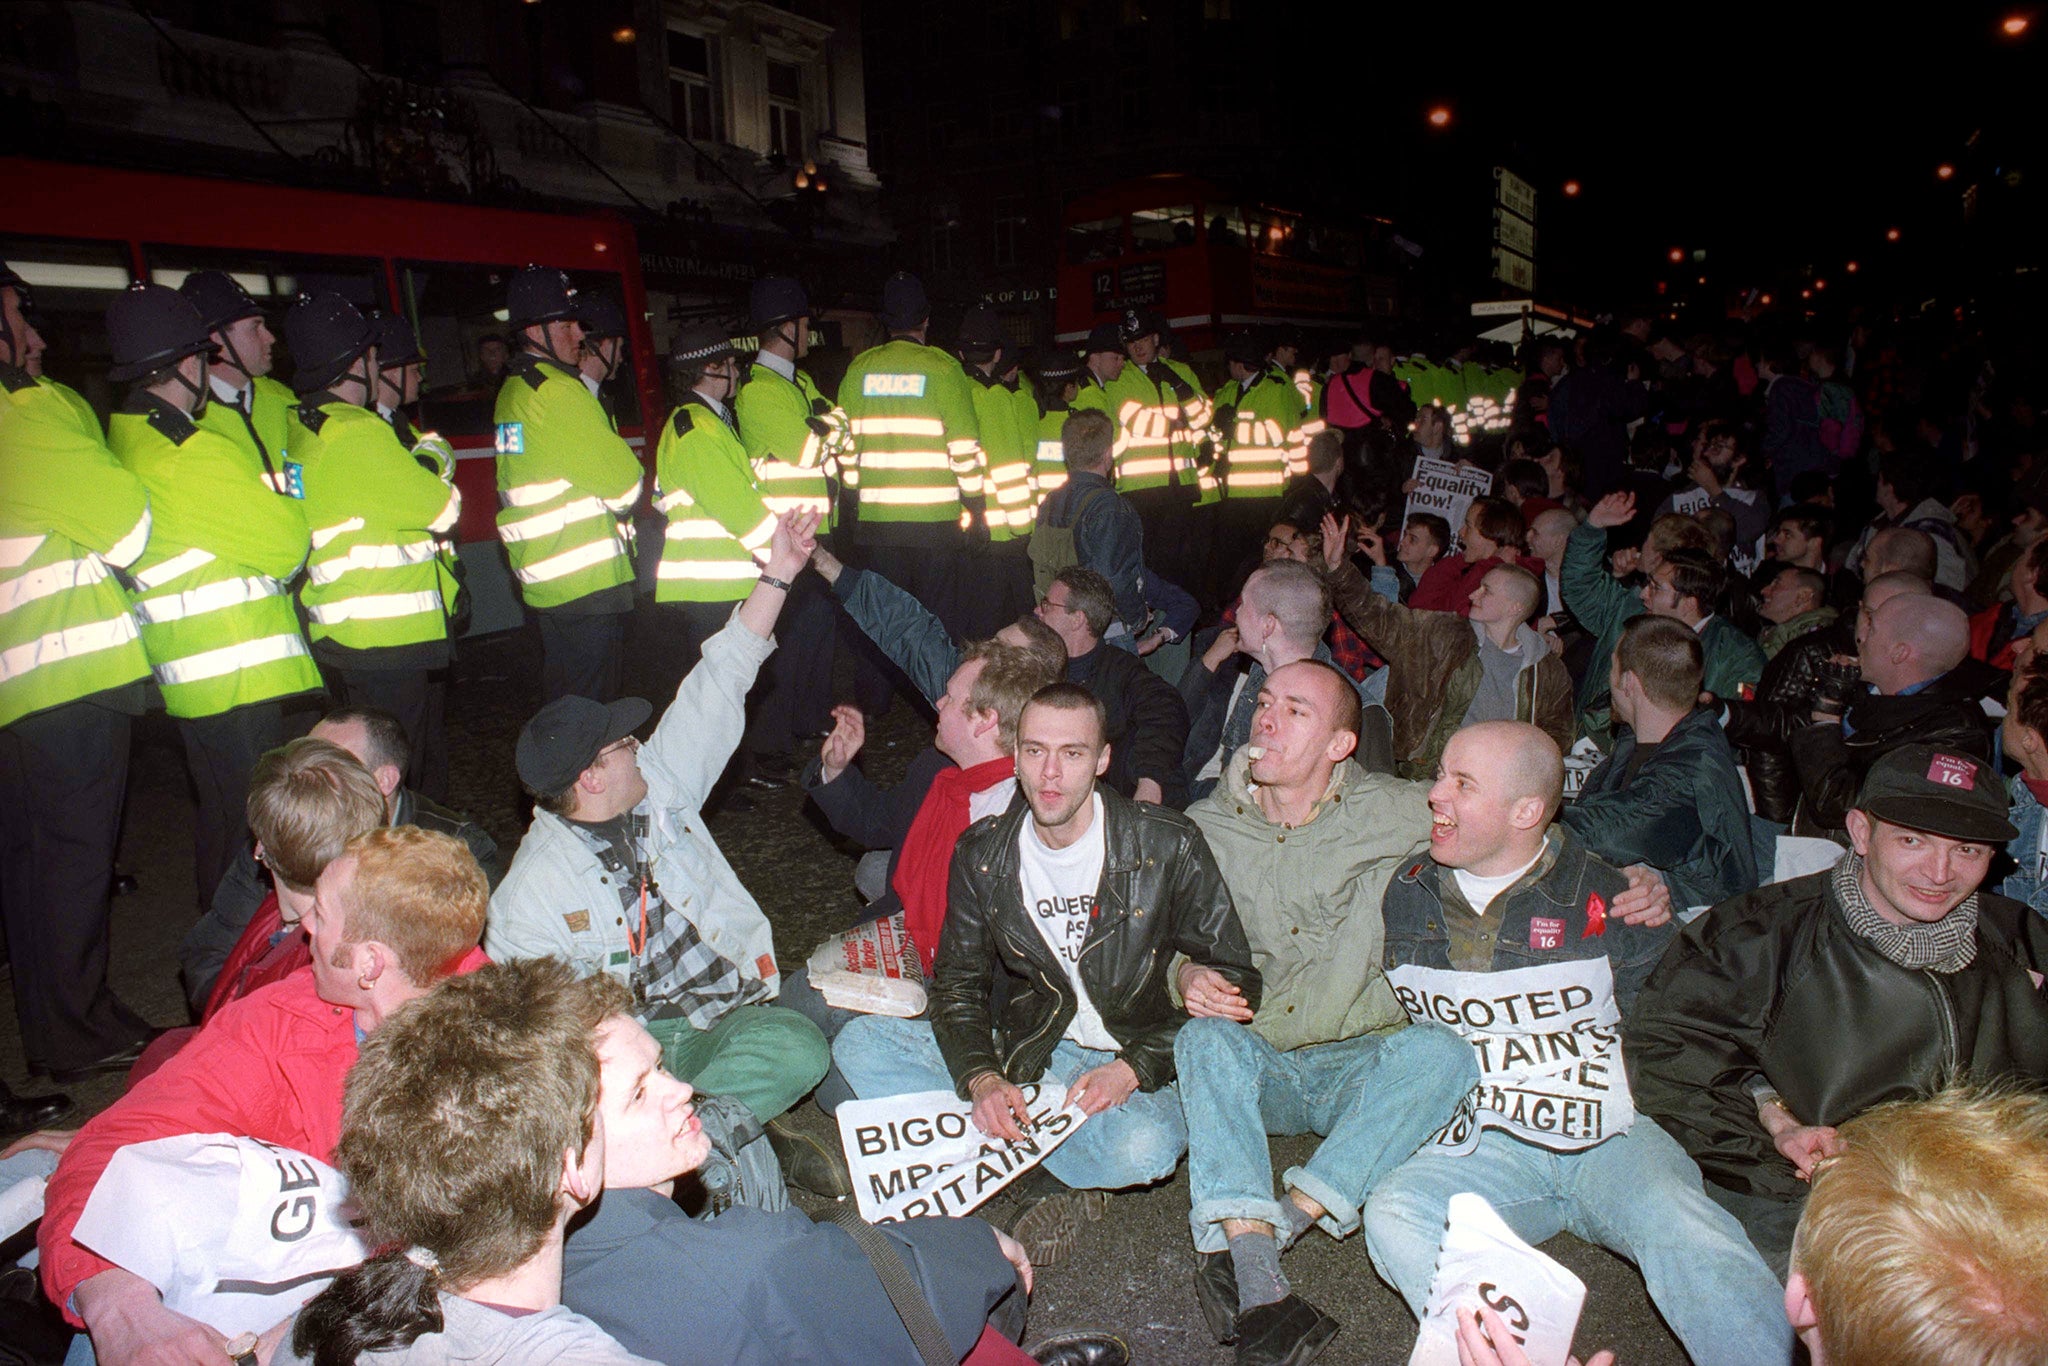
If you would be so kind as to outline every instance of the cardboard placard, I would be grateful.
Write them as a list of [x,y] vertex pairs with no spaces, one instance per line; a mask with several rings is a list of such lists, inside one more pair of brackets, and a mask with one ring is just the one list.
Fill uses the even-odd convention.
[[949,1091],[932,1091],[844,1103],[835,1111],[861,1217],[875,1224],[931,1215],[957,1216],[976,1208],[1034,1166],[1069,1137],[1087,1116],[1066,1103],[1066,1086],[1049,1082],[1021,1086],[1034,1121],[1026,1139],[1017,1143],[984,1135],[973,1125],[972,1105]]
[[[1542,1148],[1563,1152],[1587,1149],[1630,1129],[1636,1115],[1622,1061],[1620,1019],[1609,961],[1603,956],[1501,971],[1472,973],[1404,965],[1386,973],[1397,998],[1413,1022],[1432,1021],[1452,1029],[1473,1044],[1482,1076],[1478,1086],[1430,1142],[1449,1154],[1471,1151],[1484,1128],[1498,1128]],[[1533,925],[1532,941],[1553,933],[1562,941],[1565,925]]]
[[1531,1366],[1565,1366],[1585,1297],[1585,1286],[1575,1275],[1516,1235],[1483,1197],[1464,1191],[1449,1199],[1447,1229],[1409,1366],[1459,1366],[1456,1310],[1488,1306],[1501,1316]]
[[1467,509],[1475,498],[1486,496],[1491,486],[1491,478],[1482,472],[1426,457],[1417,457],[1414,470],[1417,487],[1409,493],[1403,519],[1418,513],[1431,513],[1444,517],[1452,533],[1451,553],[1456,553],[1462,548],[1460,535]]

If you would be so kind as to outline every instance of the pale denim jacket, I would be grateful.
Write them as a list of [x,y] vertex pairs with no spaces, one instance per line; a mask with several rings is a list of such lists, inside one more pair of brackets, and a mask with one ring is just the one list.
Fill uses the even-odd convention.
[[[655,876],[671,908],[689,917],[707,944],[735,964],[744,977],[765,981],[771,1001],[780,989],[769,922],[713,840],[700,808],[743,736],[745,698],[776,642],[756,636],[735,618],[704,644],[701,661],[688,673],[637,760],[649,792],[635,810],[649,817]],[[620,891],[595,855],[562,819],[539,809],[491,903],[484,938],[485,951],[495,962],[555,955],[587,975],[602,970],[629,985],[632,957]]]

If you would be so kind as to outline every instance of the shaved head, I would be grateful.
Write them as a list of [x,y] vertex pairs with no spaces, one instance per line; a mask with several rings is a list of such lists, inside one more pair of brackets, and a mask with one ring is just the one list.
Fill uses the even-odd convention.
[[1910,527],[1895,527],[1880,531],[1873,535],[1865,550],[1863,568],[1867,580],[1893,571],[1904,571],[1932,581],[1938,568],[1938,552],[1932,537],[1926,532]]
[[1962,609],[1937,597],[1906,593],[1893,596],[1870,614],[1870,631],[1861,652],[1864,676],[1889,696],[1910,685],[1933,679],[1956,667],[1969,653],[1969,619]]
[[1432,813],[1431,857],[1439,863],[1488,876],[1500,875],[1527,864],[1541,849],[1548,828],[1562,800],[1563,762],[1558,746],[1537,726],[1518,722],[1488,722],[1458,730],[1446,747],[1428,799]]

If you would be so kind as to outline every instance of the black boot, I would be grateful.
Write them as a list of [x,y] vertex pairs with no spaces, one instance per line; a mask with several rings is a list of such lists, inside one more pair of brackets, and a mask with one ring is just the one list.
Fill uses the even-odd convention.
[[1297,1294],[1289,1294],[1285,1299],[1239,1313],[1236,1323],[1237,1341],[1235,1359],[1237,1366],[1305,1366],[1321,1354],[1338,1333],[1340,1324]]
[[62,1094],[28,1097],[17,1096],[4,1082],[0,1082],[0,1139],[10,1138],[17,1134],[48,1127],[71,1113],[75,1105],[69,1097]]
[[1044,1366],[1127,1366],[1131,1359],[1129,1346],[1121,1337],[1105,1331],[1075,1330],[1048,1335],[1031,1352],[1032,1359]]

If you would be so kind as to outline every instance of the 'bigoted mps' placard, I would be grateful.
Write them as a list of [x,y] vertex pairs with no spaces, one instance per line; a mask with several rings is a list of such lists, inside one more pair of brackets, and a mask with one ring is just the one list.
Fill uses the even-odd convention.
[[984,1136],[971,1121],[972,1106],[946,1090],[843,1103],[835,1112],[860,1214],[870,1222],[881,1223],[925,1216],[956,1216],[973,1210],[1039,1162],[1068,1138],[1087,1116],[1066,1103],[1066,1087],[1057,1083],[1022,1085],[1034,1124],[1021,1143]]
[[[1452,1154],[1472,1150],[1483,1128],[1498,1128],[1552,1151],[1576,1151],[1627,1131],[1636,1117],[1622,1059],[1620,1021],[1608,959],[1601,957],[1495,972],[1471,973],[1404,965],[1386,974],[1411,1022],[1435,1022],[1454,1030],[1473,1044],[1482,1078],[1454,1118],[1430,1140]],[[1563,931],[1563,921],[1535,920],[1531,935]]]
[[1445,518],[1452,534],[1452,552],[1461,549],[1461,530],[1468,507],[1474,499],[1486,495],[1490,487],[1490,477],[1480,471],[1425,457],[1417,457],[1413,476],[1417,485],[1409,494],[1403,519],[1419,513],[1431,513]]

